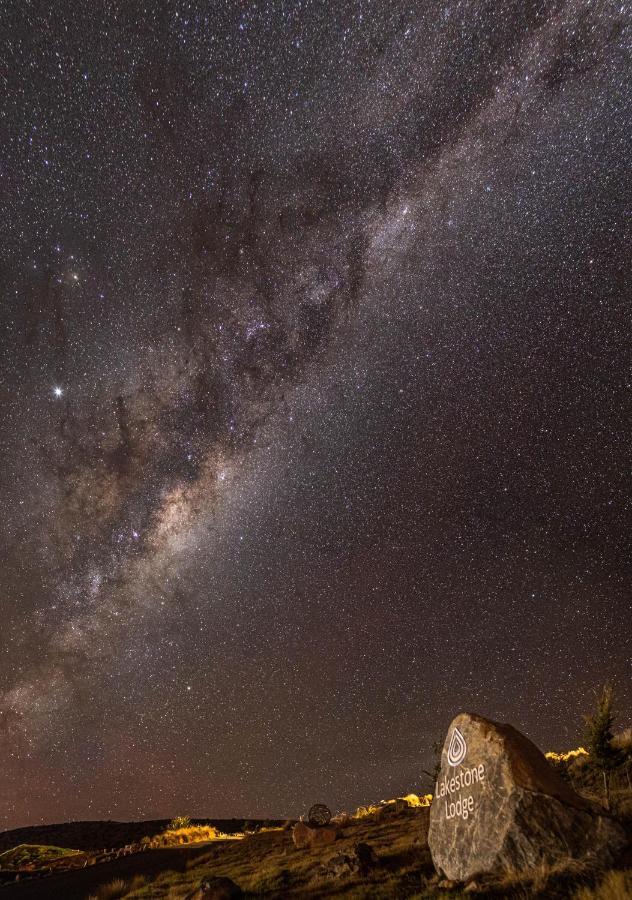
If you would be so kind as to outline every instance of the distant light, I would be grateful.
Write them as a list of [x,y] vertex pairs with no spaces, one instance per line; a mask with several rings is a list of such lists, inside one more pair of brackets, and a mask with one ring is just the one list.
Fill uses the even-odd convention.
[[60,398],[63,394],[63,388],[59,387],[60,386],[55,386],[53,389],[54,396],[58,398]]

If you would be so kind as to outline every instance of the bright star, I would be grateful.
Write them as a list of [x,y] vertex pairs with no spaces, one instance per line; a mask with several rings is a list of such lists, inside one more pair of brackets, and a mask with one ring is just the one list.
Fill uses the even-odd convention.
[[60,386],[55,386],[53,389],[54,396],[58,398],[60,398],[63,394],[63,388],[59,387]]

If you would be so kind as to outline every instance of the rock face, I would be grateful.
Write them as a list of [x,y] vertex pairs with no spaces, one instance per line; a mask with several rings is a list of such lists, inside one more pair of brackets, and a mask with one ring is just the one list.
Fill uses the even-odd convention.
[[473,714],[462,713],[451,722],[442,752],[440,772],[430,813],[428,843],[436,869],[450,880],[464,882],[482,874],[523,871],[543,863],[552,864],[564,858],[601,861],[609,865],[626,844],[625,832],[610,816],[578,795],[557,775],[536,746],[511,726],[498,724]]

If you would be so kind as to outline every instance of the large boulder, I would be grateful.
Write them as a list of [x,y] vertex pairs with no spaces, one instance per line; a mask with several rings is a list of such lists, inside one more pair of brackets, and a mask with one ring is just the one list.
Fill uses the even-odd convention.
[[309,847],[309,842],[311,830],[306,824],[299,820],[292,828],[292,837],[294,845],[297,849],[303,849]]
[[626,844],[625,832],[613,818],[578,795],[556,773],[536,746],[511,726],[492,722],[478,715],[463,713],[454,719],[449,729],[442,752],[441,767],[430,812],[428,843],[436,869],[449,880],[463,882],[480,875],[521,871],[571,858],[610,864]]
[[310,829],[309,842],[309,848],[312,850],[333,844],[336,840],[338,836],[338,830],[333,826],[326,825],[321,827]]
[[337,839],[338,833],[337,828],[332,825],[317,827],[312,828],[303,822],[297,822],[292,829],[292,837],[294,845],[298,849],[303,849],[308,848],[311,850],[330,845]]

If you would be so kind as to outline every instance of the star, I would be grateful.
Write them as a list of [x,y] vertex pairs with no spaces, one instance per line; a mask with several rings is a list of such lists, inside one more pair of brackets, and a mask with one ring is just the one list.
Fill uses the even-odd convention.
[[[578,726],[594,672],[622,679],[621,710],[631,706],[625,609],[631,595],[627,551],[630,448],[625,441],[629,403],[624,337],[632,326],[627,296],[630,231],[624,191],[631,156],[627,12],[620,3],[486,4],[372,3],[206,3],[142,14],[141,6],[58,2],[53,15],[36,14],[36,3],[3,4],[9,78],[3,86],[0,293],[2,544],[0,612],[10,640],[0,654],[0,827],[93,817],[172,816],[185,801],[202,816],[301,814],[308,797],[343,808],[420,787],[416,776],[456,707],[473,705],[552,747]],[[175,781],[160,774],[176,753],[180,764]],[[326,780],[313,759],[327,752]]]

